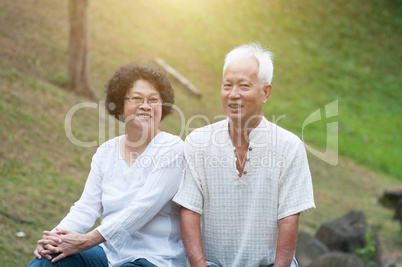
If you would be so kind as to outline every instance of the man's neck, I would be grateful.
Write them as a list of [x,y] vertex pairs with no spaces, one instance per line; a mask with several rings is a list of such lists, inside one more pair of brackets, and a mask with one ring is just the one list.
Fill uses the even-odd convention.
[[247,148],[249,144],[250,140],[249,141],[249,136],[252,130],[254,130],[260,123],[262,119],[262,115],[260,118],[256,118],[256,119],[248,123],[247,124],[247,125],[236,122],[229,120],[229,134],[233,144],[236,148]]

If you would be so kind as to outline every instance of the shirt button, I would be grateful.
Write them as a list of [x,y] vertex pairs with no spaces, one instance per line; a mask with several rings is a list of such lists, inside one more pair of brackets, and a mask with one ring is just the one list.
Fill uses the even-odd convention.
[[243,174],[247,174],[247,171],[244,171]]
[[246,158],[246,161],[249,161],[250,159],[251,158]]
[[252,151],[252,147],[248,147],[250,148],[247,150]]

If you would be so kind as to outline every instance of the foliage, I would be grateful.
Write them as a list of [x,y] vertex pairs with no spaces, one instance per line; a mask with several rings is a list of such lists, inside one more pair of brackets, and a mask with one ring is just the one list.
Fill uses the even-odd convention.
[[365,247],[357,249],[356,252],[358,255],[362,256],[363,259],[366,267],[370,267],[374,265],[375,262],[370,259],[375,255],[376,251],[375,242],[373,239],[374,235],[374,232],[367,232],[365,235]]
[[393,242],[396,244],[402,245],[402,229],[399,230],[399,231],[394,234],[393,238]]

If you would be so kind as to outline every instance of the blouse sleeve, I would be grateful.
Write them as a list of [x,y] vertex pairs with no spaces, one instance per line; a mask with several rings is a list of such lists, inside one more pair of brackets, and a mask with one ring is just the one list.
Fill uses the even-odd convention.
[[63,220],[59,224],[57,228],[72,230],[82,234],[88,231],[94,224],[97,218],[100,217],[102,209],[101,196],[102,198],[102,190],[101,186],[102,182],[102,177],[100,173],[99,164],[99,157],[98,159],[99,148],[96,154],[92,157],[91,170],[88,176],[87,180],[85,184],[84,190],[79,200],[71,207],[69,212]]
[[130,234],[140,229],[150,221],[172,198],[176,192],[179,186],[182,174],[182,153],[169,156],[169,161],[150,172],[144,185],[137,196],[126,208],[121,211],[112,219],[96,228],[99,232],[107,241],[105,244],[109,249],[116,253],[120,251]]

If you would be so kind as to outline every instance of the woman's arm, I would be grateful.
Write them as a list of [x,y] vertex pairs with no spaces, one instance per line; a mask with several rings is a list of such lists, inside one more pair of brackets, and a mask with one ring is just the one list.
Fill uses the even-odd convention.
[[118,253],[124,243],[131,234],[140,229],[155,217],[155,216],[171,200],[178,189],[181,180],[182,172],[182,154],[164,155],[164,159],[169,159],[169,162],[164,161],[164,166],[158,166],[147,176],[145,184],[141,189],[138,194],[130,203],[126,208],[121,211],[114,217],[96,228],[107,241],[105,244],[111,250]]
[[[83,234],[94,225],[96,219],[100,216],[102,207],[101,199],[102,195],[102,191],[101,187],[102,181],[102,177],[98,168],[99,164],[95,153],[91,165],[91,170],[86,181],[84,190],[79,200],[70,208],[70,212],[66,215],[56,228],[65,229]],[[45,230],[42,239],[37,242],[37,246],[34,252],[36,258],[41,259],[43,255],[47,260],[52,260],[50,254],[53,254],[56,249],[60,250],[60,246],[63,241],[61,236],[54,230],[51,232]]]
[[82,234],[88,231],[94,224],[96,220],[100,217],[102,209],[102,176],[97,173],[92,169],[89,174],[82,194],[79,200],[71,207],[69,212],[61,221],[55,228],[72,230]]

